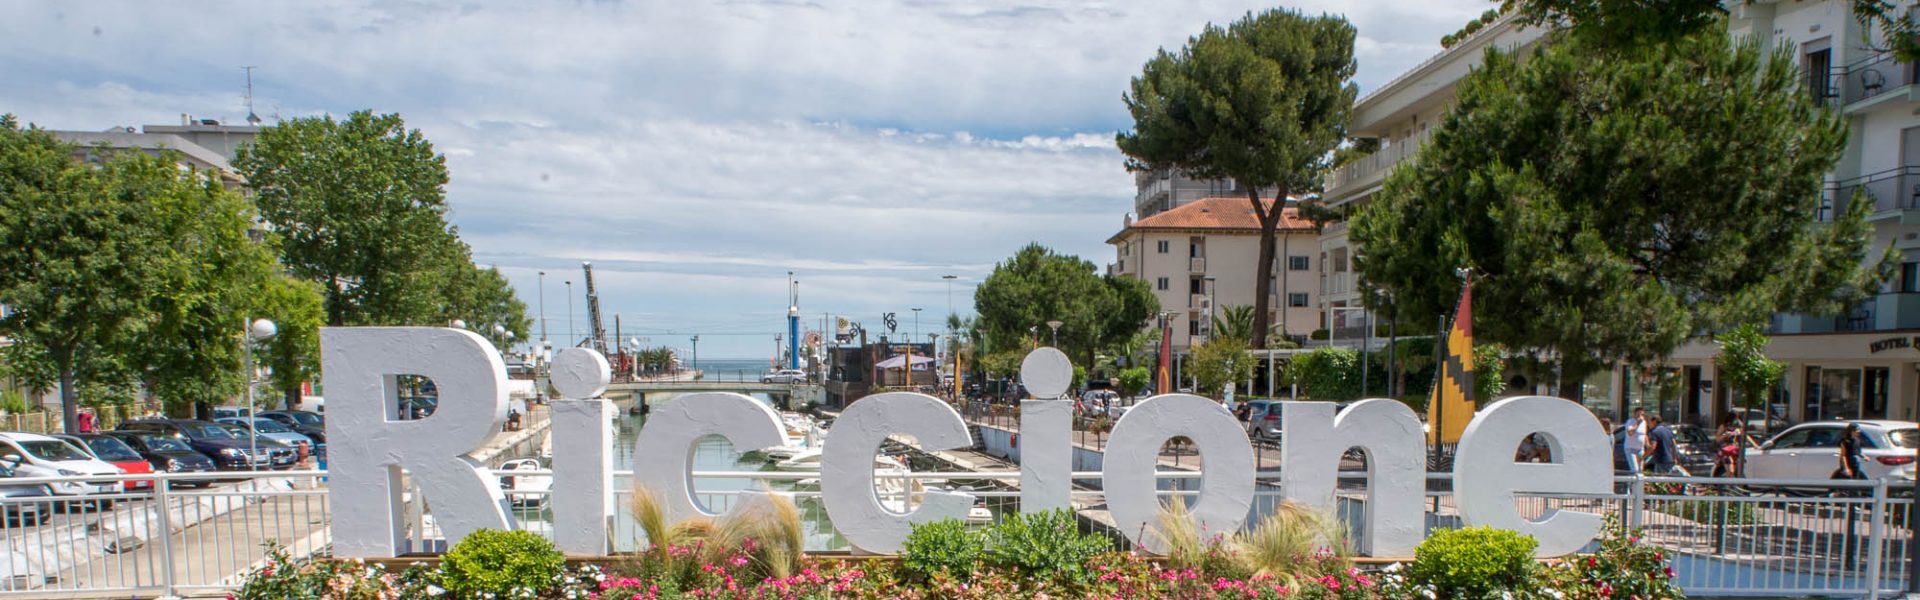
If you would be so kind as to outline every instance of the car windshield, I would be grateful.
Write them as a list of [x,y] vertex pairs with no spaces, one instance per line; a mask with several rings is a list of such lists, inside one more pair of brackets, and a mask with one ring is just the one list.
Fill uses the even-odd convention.
[[298,412],[292,413],[283,413],[290,416],[300,424],[318,427],[323,425],[323,420],[319,415],[311,413]]
[[192,451],[188,445],[176,438],[161,436],[141,436],[141,441],[146,444],[151,451],[158,452],[173,452]]
[[[254,430],[261,434],[276,433],[284,433],[292,431],[285,426],[268,418],[257,418],[253,420]],[[233,432],[238,436],[246,436],[246,420],[234,420],[232,421],[222,421],[222,425],[228,425],[239,428]]]
[[202,438],[217,439],[231,439],[231,435],[225,430],[216,425],[202,423],[182,422],[177,425],[189,436],[196,439]]
[[67,443],[55,440],[31,440],[18,442],[28,453],[42,460],[57,461],[89,460],[92,458]]
[[1888,435],[1894,446],[1907,449],[1920,448],[1920,429],[1910,429],[1905,429],[1891,430]]
[[138,461],[142,458],[123,442],[112,438],[94,438],[87,441],[89,447],[100,459],[110,461]]

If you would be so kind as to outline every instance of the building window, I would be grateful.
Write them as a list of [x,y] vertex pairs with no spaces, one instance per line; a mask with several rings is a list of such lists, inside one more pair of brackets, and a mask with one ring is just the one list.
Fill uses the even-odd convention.
[[1201,294],[1205,293],[1203,281],[1201,278],[1190,278],[1190,294]]
[[1157,290],[1164,291],[1169,290],[1170,286],[1170,279],[1167,277],[1158,277],[1156,283]]
[[1166,240],[1161,240],[1157,242],[1157,252],[1160,254],[1166,254],[1170,252],[1170,242]]
[[1905,262],[1901,265],[1898,291],[1905,293],[1920,293],[1920,262]]
[[[1809,91],[1815,100],[1823,103],[1827,100],[1836,96],[1832,87],[1832,64],[1830,48],[1822,47],[1806,52],[1804,56],[1804,64],[1808,87]],[[1825,46],[1826,41],[1822,40],[1819,44]]]
[[1189,336],[1197,336],[1201,335],[1201,322],[1197,319],[1189,319]]
[[1288,256],[1289,267],[1287,268],[1292,271],[1305,271],[1310,269],[1310,257],[1301,255]]
[[1288,305],[1291,307],[1308,307],[1308,294],[1304,293],[1288,293]]

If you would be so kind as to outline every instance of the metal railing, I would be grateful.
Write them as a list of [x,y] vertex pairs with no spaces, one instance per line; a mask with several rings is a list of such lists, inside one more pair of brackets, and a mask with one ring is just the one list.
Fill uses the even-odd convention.
[[[0,498],[0,532],[7,544],[0,552],[0,596],[50,594],[180,594],[232,589],[265,558],[264,545],[273,541],[300,557],[325,553],[331,539],[323,471],[126,475],[123,480],[156,479],[154,491],[58,498],[64,511],[45,498]],[[1515,505],[1521,515],[1534,520],[1560,509],[1602,513],[1668,551],[1678,584],[1693,595],[1758,595],[1775,596],[1892,594],[1906,588],[1909,560],[1911,498],[1887,481],[1768,480],[1677,477],[1615,477],[1613,491],[1602,494],[1516,494]],[[810,551],[847,550],[820,501],[817,471],[695,471],[696,496],[709,512],[726,512],[743,489],[766,489],[791,499],[800,510]],[[983,525],[1019,511],[1018,470],[969,472],[917,472],[906,475],[927,490],[950,489],[971,493],[991,516],[974,524]],[[1429,531],[1462,526],[1448,472],[1428,475],[1426,517]],[[625,513],[633,492],[632,472],[616,472],[614,549],[625,553],[645,546],[645,534]],[[1364,471],[1343,471],[1336,517],[1361,539],[1367,502]],[[551,536],[546,490],[510,491],[517,527]],[[426,499],[409,492],[402,520],[420,548],[441,548]],[[1276,471],[1262,465],[1246,526],[1251,526],[1284,502]],[[1073,501],[1080,508],[1104,506],[1098,471],[1075,471]],[[1191,496],[1201,475],[1199,470],[1159,470],[1163,496]],[[11,478],[8,484],[27,485],[98,477]],[[1089,526],[1118,534],[1097,510],[1082,514]],[[922,490],[891,496],[907,508],[917,507]],[[495,473],[544,478],[551,472],[520,470]],[[204,489],[185,489],[182,484],[204,484]]]
[[1914,68],[1912,64],[1897,61],[1890,52],[1848,66],[1845,70],[1834,74],[1834,78],[1844,78],[1837,87],[1841,88],[1843,104],[1851,104],[1875,97],[1913,83]]
[[[1865,201],[1872,203],[1873,212],[1920,209],[1920,167],[1909,166],[1891,169],[1829,184],[1826,205],[1829,210],[1840,211],[1853,200],[1856,190],[1862,192]],[[1831,219],[1835,214],[1822,215],[1823,219]]]

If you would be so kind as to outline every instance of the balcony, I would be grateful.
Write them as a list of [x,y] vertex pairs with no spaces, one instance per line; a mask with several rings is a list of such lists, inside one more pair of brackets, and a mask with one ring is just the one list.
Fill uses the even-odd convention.
[[1827,197],[1820,216],[1821,220],[1832,220],[1835,211],[1844,210],[1857,191],[1863,193],[1866,201],[1871,202],[1875,217],[1889,216],[1900,211],[1920,209],[1920,167],[1909,166],[1889,170],[1829,184]]
[[1914,83],[1914,65],[1897,62],[1891,54],[1884,55],[1849,65],[1841,76],[1845,79],[1840,85],[1843,104],[1849,105],[1881,96]]
[[1190,273],[1203,274],[1206,272],[1206,259],[1203,257],[1194,257],[1190,259]]
[[1322,280],[1322,288],[1321,292],[1323,297],[1331,297],[1341,295],[1350,294],[1354,291],[1352,272],[1337,272],[1327,274]]
[[1398,140],[1374,153],[1354,160],[1329,174],[1325,181],[1326,196],[1332,205],[1340,205],[1350,200],[1360,191],[1380,183],[1392,167],[1403,160],[1416,154],[1433,130],[1429,128],[1407,139]]

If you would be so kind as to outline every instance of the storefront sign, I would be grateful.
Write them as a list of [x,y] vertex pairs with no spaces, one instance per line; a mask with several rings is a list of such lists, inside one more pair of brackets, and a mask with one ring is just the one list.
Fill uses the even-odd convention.
[[[479,335],[456,328],[322,328],[324,380],[329,392],[333,553],[341,557],[394,557],[404,546],[401,474],[411,475],[450,543],[482,528],[508,529],[516,526],[497,479],[472,455],[499,431],[507,413],[506,373],[496,349]],[[1603,524],[1598,514],[1552,509],[1537,521],[1519,513],[1516,494],[1606,494],[1611,486],[1609,439],[1591,413],[1566,399],[1533,396],[1504,399],[1481,410],[1464,432],[1455,458],[1454,501],[1465,523],[1512,529],[1539,539],[1539,556],[1570,554],[1589,542]],[[1347,448],[1363,448],[1370,458],[1366,519],[1359,545],[1374,556],[1408,556],[1426,529],[1423,501],[1425,458],[1418,416],[1393,400],[1363,400],[1337,415],[1325,402],[1284,402],[1282,490],[1288,500],[1332,511],[1339,461]],[[1102,476],[1108,507],[1120,531],[1152,551],[1165,550],[1149,528],[1161,511],[1157,457],[1162,444],[1179,435],[1195,441],[1205,466],[1191,518],[1205,531],[1224,532],[1240,529],[1255,498],[1255,462],[1244,428],[1217,402],[1192,394],[1165,394],[1140,402],[1117,421],[1107,444]],[[856,549],[879,554],[897,553],[912,524],[965,516],[974,499],[965,493],[928,491],[916,510],[900,514],[875,495],[873,457],[888,435],[911,435],[930,451],[970,445],[967,424],[951,406],[929,395],[899,392],[866,397],[847,408],[828,433],[821,472],[823,501],[834,525]],[[607,363],[591,350],[569,349],[554,358],[553,385],[569,398],[555,403],[553,506],[557,545],[571,553],[605,554],[612,511],[611,410],[598,396],[608,383]],[[661,497],[674,519],[707,514],[692,497],[692,446],[708,434],[726,437],[741,451],[784,442],[780,417],[764,404],[735,393],[704,393],[683,396],[656,406],[635,445],[634,479]],[[1029,509],[1064,506],[1071,475],[1069,401],[1042,399],[1022,403],[1022,504]],[[1053,399],[1065,391],[1072,370],[1059,351],[1043,347],[1025,363],[1028,388]],[[419,420],[399,420],[395,376],[423,375],[440,385],[436,413]],[[1537,432],[1548,441],[1555,463],[1516,463],[1513,456],[1522,439]],[[749,494],[735,508],[767,500]]]
[[1888,350],[1910,348],[1920,344],[1920,336],[1914,337],[1892,337],[1870,342],[1869,347],[1869,353],[1879,353]]

